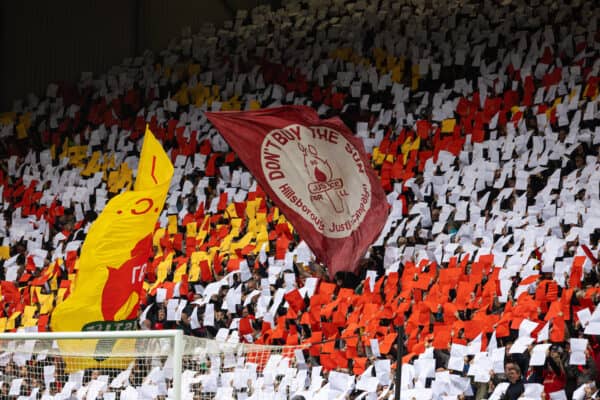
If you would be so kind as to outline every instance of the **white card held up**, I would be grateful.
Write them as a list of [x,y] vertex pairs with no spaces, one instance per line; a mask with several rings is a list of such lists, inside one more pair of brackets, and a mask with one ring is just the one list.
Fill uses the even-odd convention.
[[530,365],[535,366],[541,366],[545,364],[546,356],[546,354],[551,345],[552,344],[538,344],[533,348],[530,360]]
[[532,344],[534,341],[534,339],[529,337],[519,337],[513,344],[508,354],[523,353],[527,350],[528,346]]
[[550,400],[567,400],[566,392],[563,390],[558,391],[549,393]]

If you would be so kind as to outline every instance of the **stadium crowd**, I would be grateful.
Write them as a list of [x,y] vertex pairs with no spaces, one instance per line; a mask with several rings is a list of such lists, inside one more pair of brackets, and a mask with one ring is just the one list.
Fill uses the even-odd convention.
[[[84,73],[79,83],[52,83],[42,98],[31,95],[0,116],[2,218],[0,330],[47,331],[53,307],[67,297],[76,275],[78,251],[90,225],[109,199],[132,186],[146,123],[168,151],[176,170],[165,207],[153,236],[155,255],[149,262],[139,319],[140,329],[181,329],[188,335],[221,341],[296,347],[289,358],[274,359],[258,376],[247,367],[221,368],[216,358],[201,372],[188,363],[183,387],[186,398],[393,398],[398,357],[402,357],[402,399],[591,399],[599,397],[600,330],[598,241],[600,232],[600,112],[597,108],[600,40],[598,3],[591,1],[377,1],[298,1],[276,11],[260,6],[217,29],[207,24],[197,35],[186,34],[159,54],[146,53],[97,76]],[[339,116],[362,140],[386,192],[391,211],[381,235],[366,254],[358,277],[347,273],[330,276],[205,117],[204,111],[257,109],[287,104],[308,104],[324,117]],[[87,370],[85,380],[31,365],[60,365],[60,360],[17,359],[3,347],[1,398],[163,398],[168,394],[165,374],[151,374],[115,384]]]

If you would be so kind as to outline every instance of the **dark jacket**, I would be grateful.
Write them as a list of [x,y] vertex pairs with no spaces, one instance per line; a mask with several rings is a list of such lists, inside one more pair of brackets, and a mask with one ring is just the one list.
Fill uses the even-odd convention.
[[502,399],[505,400],[517,400],[524,392],[524,386],[523,382],[520,378],[518,381],[514,383],[510,383]]

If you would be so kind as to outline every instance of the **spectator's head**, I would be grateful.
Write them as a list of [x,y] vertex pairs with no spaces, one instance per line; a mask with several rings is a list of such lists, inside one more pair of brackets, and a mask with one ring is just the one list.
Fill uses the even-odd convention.
[[550,355],[553,359],[557,359],[561,357],[564,350],[563,349],[560,345],[555,344],[550,347]]
[[164,308],[162,307],[161,306],[158,310],[157,316],[157,320],[159,321],[163,321],[166,320],[166,312]]
[[520,380],[521,376],[521,370],[517,363],[510,362],[505,365],[505,374],[507,378],[510,383],[515,383]]

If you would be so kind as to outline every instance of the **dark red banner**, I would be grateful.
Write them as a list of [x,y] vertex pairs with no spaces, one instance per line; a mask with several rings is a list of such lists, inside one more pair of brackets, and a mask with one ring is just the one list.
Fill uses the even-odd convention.
[[331,278],[339,271],[356,272],[361,258],[379,234],[386,220],[389,207],[378,177],[372,169],[361,140],[355,137],[339,118],[321,120],[312,108],[304,106],[285,106],[254,111],[206,113],[207,117],[223,136],[269,196],[281,210],[315,254],[318,261],[326,264]]

